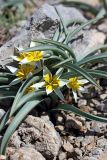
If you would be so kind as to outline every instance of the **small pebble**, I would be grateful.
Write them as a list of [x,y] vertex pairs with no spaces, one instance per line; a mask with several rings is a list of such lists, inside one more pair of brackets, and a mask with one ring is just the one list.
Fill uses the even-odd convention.
[[85,106],[87,105],[87,100],[83,99],[80,99],[78,102],[78,107]]
[[64,140],[63,144],[63,148],[66,152],[71,153],[74,151],[73,145],[68,141]]

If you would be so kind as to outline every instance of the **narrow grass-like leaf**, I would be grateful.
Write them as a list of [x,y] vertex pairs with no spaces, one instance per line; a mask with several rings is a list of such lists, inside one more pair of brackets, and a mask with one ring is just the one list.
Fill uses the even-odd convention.
[[58,63],[52,67],[55,68],[59,66],[61,66],[68,63],[68,62],[72,62],[74,60],[72,58],[68,58],[68,59],[62,61],[62,62]]
[[104,8],[102,8],[97,15],[96,18],[98,18],[106,15],[106,12]]
[[10,77],[14,77],[14,75],[10,73],[4,72],[5,73],[1,72],[0,73],[0,77],[6,77],[6,78]]
[[57,13],[60,18],[64,31],[66,37],[68,33],[68,30],[66,26],[65,22],[62,16],[56,6],[55,8]]
[[59,26],[55,33],[53,39],[54,41],[58,41],[59,39],[60,33]]
[[80,26],[75,29],[74,31],[70,32],[66,38],[66,39],[65,43],[68,44],[74,37],[77,33],[87,26],[91,24],[95,23],[102,18],[104,18],[102,17],[104,16],[100,17],[90,20],[87,22],[86,22]]
[[84,64],[91,63],[102,62],[103,59],[107,58],[107,52],[97,55],[95,55],[87,57],[84,58],[76,63],[76,65],[80,65],[79,66]]
[[22,97],[24,93],[27,88],[28,87],[33,83],[41,79],[39,78],[41,77],[35,76],[37,77],[31,77],[24,82],[19,89],[14,100],[13,104],[11,108],[10,117],[12,115],[17,104],[17,102],[18,104],[21,97]]
[[[105,71],[98,70],[86,69],[86,72],[93,76],[93,77],[98,78],[103,78],[101,77],[106,78],[107,78],[107,70]],[[62,74],[62,78],[65,79],[65,78],[68,79],[72,77],[78,76],[76,77],[81,76],[80,74],[73,72],[69,72],[67,73]]]
[[9,78],[4,77],[0,77],[0,83],[7,84],[9,82]]
[[4,116],[0,122],[0,133],[4,127],[5,126],[7,121],[8,121],[10,112],[10,109],[9,109]]
[[16,91],[9,90],[1,89],[0,90],[0,95],[3,96],[12,96],[16,95]]
[[90,120],[92,120],[100,122],[107,123],[107,118],[105,118],[93,115],[82,111],[76,107],[72,105],[66,104],[59,104],[57,108],[53,110],[62,110],[72,112],[76,114],[84,117]]
[[107,11],[107,0],[101,0],[103,1],[103,5],[106,11]]
[[92,6],[86,3],[82,2],[81,2],[78,0],[63,0],[62,3],[63,4],[69,7],[72,6],[73,8],[73,6],[81,9],[85,11],[87,11],[93,13],[95,15],[97,15],[99,11],[99,10]]
[[39,40],[34,40],[35,42],[44,43],[49,43],[57,46],[58,47],[62,48],[67,51],[68,51],[70,56],[71,56],[75,59],[76,59],[75,55],[73,51],[68,45],[58,42],[51,40],[46,39],[43,39]]
[[0,9],[4,9],[11,6],[16,5],[18,3],[23,3],[25,1],[21,0],[9,0],[7,1],[2,3],[0,7]]
[[8,96],[0,96],[0,100],[7,99],[14,99],[16,97],[14,95],[10,95]]
[[99,45],[96,47],[90,48],[90,50],[86,52],[86,55],[88,56],[84,57],[84,58],[92,56],[93,54],[99,50],[103,50],[107,49],[107,44],[101,44],[103,45]]
[[41,100],[37,99],[38,100],[33,100],[26,103],[22,108],[21,110],[20,108],[20,110],[16,115],[15,117],[7,129],[3,137],[0,149],[0,154],[5,155],[7,145],[10,138],[16,129],[20,124],[29,112],[40,103],[41,103]]
[[107,72],[105,71],[97,70],[87,69],[86,71],[92,75],[93,77],[100,78],[107,78]]
[[46,95],[46,92],[44,91],[40,91],[42,90],[34,92],[33,92],[25,95],[21,98],[19,102],[16,106],[14,110],[11,114],[10,116],[12,116],[17,110],[21,108],[23,104],[28,102],[29,101],[33,99],[34,100],[38,98],[39,97],[43,97],[41,96]]
[[[20,51],[21,52],[25,52],[38,51],[45,51],[49,50],[54,51],[59,54],[57,55],[59,56],[60,55],[65,58],[67,58],[68,57],[63,50],[60,49],[52,45],[38,45],[40,46],[33,47]],[[54,54],[55,54],[55,53],[54,52]]]

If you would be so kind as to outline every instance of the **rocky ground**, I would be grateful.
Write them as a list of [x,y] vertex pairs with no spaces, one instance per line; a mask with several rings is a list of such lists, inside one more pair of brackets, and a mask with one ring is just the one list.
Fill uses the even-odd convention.
[[[49,103],[48,105],[42,104],[47,106],[42,110],[33,110],[19,127],[13,135],[9,143],[9,146],[7,152],[9,160],[56,160],[106,160],[107,154],[107,124],[91,121],[79,116],[72,113],[61,111],[53,112],[48,114],[47,110],[51,109],[54,104]],[[49,38],[51,39],[54,33],[58,26],[59,22],[59,18],[56,12],[52,6],[46,4],[35,13],[26,21],[20,21],[14,26],[9,30],[11,37],[9,41],[4,36],[4,40],[0,39],[0,45],[2,46],[0,49],[0,61],[3,66],[12,62],[10,55],[12,55],[14,51],[14,46],[19,46],[28,47],[31,39],[40,38]],[[82,93],[78,93],[79,98],[76,106],[82,110],[86,112],[91,113],[95,115],[107,117],[107,80],[101,78],[99,84],[102,86],[102,90],[100,92],[91,85],[86,85],[87,92],[83,94]],[[91,27],[86,28],[79,33],[75,39],[71,46],[74,50],[78,59],[79,54],[82,53],[81,58],[87,55],[89,49],[99,45],[105,43],[107,38],[107,21],[105,20],[98,24]],[[68,20],[76,20],[81,19],[81,21],[86,22],[88,18],[84,14],[75,8],[71,7],[69,9],[61,5],[57,6],[62,16]],[[8,103],[0,102],[0,119],[4,114],[8,107]],[[5,35],[5,31],[3,28],[0,36]],[[74,26],[69,29],[73,30]],[[70,97],[72,101],[72,97]],[[2,133],[1,136],[2,139]]]

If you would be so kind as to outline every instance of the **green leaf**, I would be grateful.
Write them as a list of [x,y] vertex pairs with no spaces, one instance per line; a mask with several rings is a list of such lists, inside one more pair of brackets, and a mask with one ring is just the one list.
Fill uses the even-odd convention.
[[[89,48],[91,49],[84,54],[88,55],[85,57],[84,58],[92,56],[93,54],[99,50],[103,50],[107,49],[107,44],[103,44],[101,45],[96,46],[98,47]],[[102,54],[102,53],[101,52],[101,54]]]
[[0,95],[3,96],[12,96],[16,95],[16,91],[9,90],[1,89],[0,90]]
[[10,77],[14,77],[14,75],[10,73],[4,72],[0,72],[0,77],[6,77],[6,78]]
[[45,39],[41,39],[43,40],[34,40],[35,42],[44,43],[49,43],[57,46],[58,47],[59,47],[69,52],[70,56],[71,56],[75,59],[76,59],[75,55],[73,51],[68,45],[58,42],[51,40]]
[[107,78],[107,72],[105,71],[97,70],[87,69],[86,71],[92,75],[93,76],[97,78]]
[[84,117],[90,120],[94,120],[95,121],[107,123],[107,118],[105,118],[93,115],[82,111],[76,107],[72,105],[66,104],[59,104],[57,108],[53,109],[56,110],[62,110],[72,112],[76,114]]
[[24,1],[22,0],[9,0],[5,2],[2,2],[1,6],[0,4],[0,9],[4,9],[14,5],[16,5],[16,3],[24,3]]
[[101,0],[103,1],[103,5],[107,13],[107,0]]
[[19,102],[14,109],[14,110],[11,114],[11,116],[19,109],[21,108],[23,104],[28,102],[29,101],[33,99],[34,100],[38,98],[39,97],[43,97],[41,96],[46,95],[46,91],[43,91],[39,90],[34,92],[33,92],[25,95],[21,98]]
[[29,112],[35,107],[39,104],[44,100],[42,100],[36,99],[38,100],[33,100],[26,103],[20,110],[16,115],[15,117],[7,129],[3,137],[0,149],[0,154],[5,155],[7,145],[9,140],[16,129],[24,119]]
[[14,112],[15,108],[17,104],[18,102],[19,104],[19,101],[22,97],[24,93],[27,88],[28,87],[33,83],[40,80],[40,77],[36,76],[36,77],[31,76],[33,77],[31,77],[24,82],[19,89],[14,100],[13,104],[11,108],[10,116],[11,118],[11,116]]
[[10,95],[8,96],[0,96],[0,100],[7,99],[14,99],[16,97],[14,95]]
[[[85,71],[93,76],[93,77],[97,78],[101,78],[104,77],[102,78],[107,78],[107,68],[106,71],[97,70],[87,69]],[[62,79],[66,79],[64,78],[68,79],[72,77],[76,77],[81,76],[80,74],[73,72],[70,72],[62,74],[61,78],[62,76]]]
[[65,44],[66,43],[67,44],[73,39],[76,34],[77,36],[77,33],[87,26],[91,24],[95,23],[102,18],[104,17],[99,17],[94,19],[88,21],[88,22],[83,23],[81,26],[77,27],[74,31],[70,32],[66,38]]
[[[65,58],[67,58],[68,57],[63,50],[60,49],[52,45],[41,45],[33,47],[20,51],[21,52],[26,52],[39,51],[46,51],[48,50],[55,51],[57,55],[58,52],[58,57],[60,55]],[[54,54],[55,54],[55,53],[54,52]]]
[[64,31],[66,37],[68,33],[68,30],[66,26],[66,24],[62,16],[56,6],[55,8],[57,13],[60,18],[60,20],[62,24]]
[[92,6],[86,3],[82,2],[81,2],[78,0],[63,0],[62,3],[63,4],[69,7],[72,6],[73,8],[73,6],[81,9],[87,12],[90,12],[94,14],[95,15],[97,15],[99,11],[99,10]]
[[10,112],[10,108],[6,113],[2,119],[0,123],[0,133],[4,127],[5,126],[7,121],[8,121]]
[[[41,90],[34,92],[33,92],[25,95],[21,98],[19,102],[15,107],[12,113],[10,114],[11,109],[8,110],[10,111],[8,111],[10,115],[7,115],[6,118],[4,117],[2,121],[4,122],[0,122],[3,124],[1,125],[0,126],[0,131],[3,129],[6,124],[6,123],[9,119],[12,115],[13,116],[14,113],[19,109],[26,103],[31,100],[34,100],[38,98],[36,97],[41,97],[47,93],[44,91],[39,91]],[[5,118],[7,120],[4,120]]]
[[60,32],[59,26],[55,33],[53,39],[54,41],[58,41],[59,40]]
[[71,58],[67,59],[62,61],[63,62],[58,63],[51,68],[58,68],[58,67],[68,63],[68,62],[72,62],[73,59]]
[[7,84],[9,81],[9,79],[5,77],[0,77],[0,83]]
[[76,63],[76,65],[80,65],[78,66],[83,65],[89,63],[90,63],[103,62],[101,61],[105,58],[107,58],[107,52],[97,55],[95,55],[87,57],[84,58]]

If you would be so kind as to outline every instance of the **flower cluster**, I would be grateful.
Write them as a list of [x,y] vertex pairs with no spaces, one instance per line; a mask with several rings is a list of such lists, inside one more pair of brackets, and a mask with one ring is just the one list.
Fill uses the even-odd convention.
[[[18,48],[18,49],[20,52],[17,56],[15,55],[11,57],[16,61],[18,61],[18,66],[20,67],[16,68],[11,66],[7,66],[8,69],[14,74],[15,74],[17,78],[13,80],[10,84],[10,85],[14,85],[20,82],[25,80],[32,75],[37,73],[36,71],[41,68],[42,68],[43,72],[43,79],[39,83],[33,84],[29,87],[26,90],[26,94],[30,92],[33,92],[42,88],[45,88],[47,95],[53,92],[54,91],[58,96],[61,100],[64,100],[64,97],[61,91],[61,88],[66,85],[68,88],[72,89],[72,90],[74,97],[75,101],[77,101],[77,92],[78,90],[82,91],[84,90],[83,85],[88,82],[86,79],[82,80],[80,80],[76,77],[72,77],[69,79],[62,79],[61,76],[63,72],[63,68],[59,68],[55,74],[53,76],[49,69],[45,66],[44,67],[43,60],[44,60],[45,52],[41,51],[23,52],[23,49]],[[33,42],[32,41],[30,47],[36,46],[35,45],[35,43]],[[41,65],[42,63],[43,65]]]

